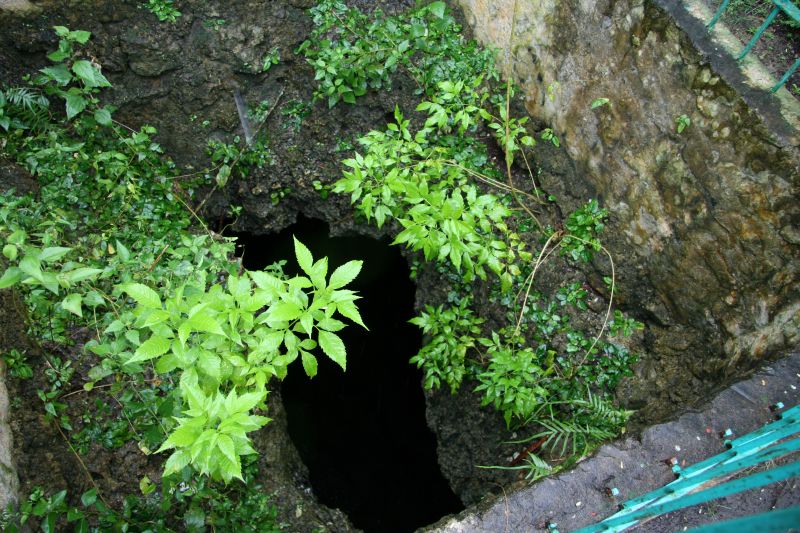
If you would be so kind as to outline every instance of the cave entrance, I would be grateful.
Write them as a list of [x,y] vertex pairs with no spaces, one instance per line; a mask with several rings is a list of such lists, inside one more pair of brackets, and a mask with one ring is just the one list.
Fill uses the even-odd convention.
[[310,249],[315,258],[329,257],[329,272],[350,259],[362,259],[365,265],[357,279],[347,287],[360,292],[359,309],[369,332],[353,324],[340,333],[348,351],[346,372],[321,354],[318,373],[312,380],[305,375],[299,360],[293,363],[280,389],[287,414],[289,434],[309,470],[313,490],[322,504],[340,509],[348,515],[354,526],[369,532],[410,532],[464,508],[441,474],[436,457],[436,440],[426,425],[424,396],[421,386],[421,372],[407,362],[421,347],[421,335],[416,327],[407,323],[414,313],[415,286],[409,278],[409,267],[398,249],[387,242],[363,236],[330,237],[327,223],[300,216],[297,223],[279,233],[265,236],[238,234],[245,268],[259,269],[282,259],[287,259],[287,275],[299,273],[294,261],[293,234]]

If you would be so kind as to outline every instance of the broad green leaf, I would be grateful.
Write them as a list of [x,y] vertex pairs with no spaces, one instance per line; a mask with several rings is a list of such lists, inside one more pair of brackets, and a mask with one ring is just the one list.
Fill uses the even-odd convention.
[[183,449],[174,452],[168,459],[165,464],[164,476],[179,472],[189,464],[191,458],[188,450]]
[[591,109],[594,109],[600,107],[604,105],[610,105],[610,100],[607,98],[602,97],[604,98],[598,98],[591,102]]
[[261,271],[248,271],[248,274],[256,285],[261,289],[270,290],[274,292],[283,290],[285,285],[283,281],[272,275]]
[[216,183],[218,187],[224,187],[229,179],[231,172],[231,168],[228,164],[223,164],[219,169],[215,178]]
[[88,41],[91,36],[90,32],[82,30],[76,30],[72,31],[69,31],[68,35],[70,40],[74,40],[76,42],[80,44],[84,44]]
[[155,309],[161,309],[162,307],[161,301],[159,295],[151,288],[145,285],[137,283],[127,283],[119,285],[120,289],[125,292],[139,304],[143,307]]
[[8,244],[3,247],[3,255],[8,259],[12,261],[16,261],[18,254],[18,249],[16,245],[12,244]]
[[307,375],[311,378],[315,377],[317,373],[317,359],[311,354],[305,351],[301,351],[302,364],[305,371]]
[[428,9],[432,14],[438,18],[443,18],[445,12],[446,6],[444,2],[438,1],[432,3],[428,5]]
[[115,240],[116,245],[116,249],[119,256],[123,261],[128,261],[130,257],[130,252],[119,240]]
[[22,271],[17,267],[9,267],[4,273],[2,277],[0,277],[0,290],[14,285],[18,283],[23,279],[24,275]]
[[269,318],[274,321],[290,321],[299,318],[303,311],[299,306],[291,302],[286,302],[282,301],[271,306],[267,312],[269,314]]
[[81,267],[70,271],[63,274],[64,278],[71,283],[75,283],[96,277],[98,275],[104,271],[101,269],[85,267]]
[[94,88],[99,87],[107,87],[111,86],[107,79],[103,76],[99,69],[90,62],[86,60],[78,60],[72,65],[72,70],[85,84],[88,87]]
[[[103,126],[107,127],[112,125],[112,117],[110,112],[107,107],[105,107],[96,110],[94,114],[94,118],[97,123]],[[116,242],[119,244],[119,241]]]
[[338,289],[345,286],[355,279],[362,269],[363,261],[357,260],[350,261],[339,267],[332,273],[328,286],[328,288],[334,289]]
[[73,78],[66,65],[60,64],[45,68],[44,68],[39,71],[54,80],[60,85],[68,85]]
[[156,486],[150,479],[146,474],[144,477],[142,477],[139,483],[139,487],[142,494],[146,496],[152,493],[156,490]]
[[312,275],[313,257],[310,251],[295,237],[293,236],[296,259],[300,268],[308,275]]
[[87,103],[85,98],[79,94],[69,94],[69,93],[65,95],[66,106],[66,110],[67,118],[71,119],[77,115],[85,109]]
[[62,302],[61,301],[62,308],[82,318],[82,296],[79,294],[71,294],[66,296]]
[[152,335],[149,339],[141,344],[137,349],[133,357],[127,362],[137,362],[149,360],[162,355],[170,349],[171,343],[169,339],[156,335]]
[[325,354],[342,367],[343,370],[346,370],[346,350],[343,342],[336,334],[322,330],[319,330],[319,344]]
[[97,490],[93,488],[89,490],[82,494],[81,499],[81,503],[86,507],[93,505],[97,499]]
[[207,312],[200,312],[191,317],[187,321],[193,331],[206,332],[224,336],[225,334],[218,322]]
[[69,252],[72,248],[62,247],[49,247],[42,250],[39,255],[39,260],[42,262],[50,262],[55,261],[61,258]]
[[45,281],[44,280],[39,260],[35,257],[29,254],[24,257],[19,263],[19,267],[24,273],[41,282]]
[[205,353],[198,359],[197,366],[202,372],[217,382],[221,381],[221,361],[219,357],[209,352],[210,353]]

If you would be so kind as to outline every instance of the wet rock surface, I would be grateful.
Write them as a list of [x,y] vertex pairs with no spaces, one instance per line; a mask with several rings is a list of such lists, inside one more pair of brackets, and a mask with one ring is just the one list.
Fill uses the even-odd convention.
[[[643,407],[639,419],[652,421],[667,416],[675,404],[696,402],[719,383],[798,344],[800,320],[798,301],[798,247],[793,230],[800,216],[796,199],[800,176],[800,136],[797,129],[797,100],[785,113],[783,99],[747,85],[729,54],[712,48],[701,27],[677,2],[626,0],[556,2],[460,0],[466,18],[479,41],[500,48],[499,61],[513,60],[513,76],[524,88],[529,114],[553,126],[579,172],[564,177],[542,172],[544,188],[557,196],[565,211],[596,195],[612,214],[603,239],[616,259],[622,307],[648,324],[646,356],[638,369],[638,376],[619,396],[633,407]],[[685,114],[692,124],[678,134],[676,120]],[[605,97],[610,103],[592,109],[591,103]]]

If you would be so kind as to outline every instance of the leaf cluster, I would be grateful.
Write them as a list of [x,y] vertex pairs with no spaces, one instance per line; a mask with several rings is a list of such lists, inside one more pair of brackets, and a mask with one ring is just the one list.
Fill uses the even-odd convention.
[[438,82],[457,79],[471,79],[483,73],[496,77],[490,52],[479,48],[475,42],[466,43],[459,33],[460,29],[448,12],[444,2],[435,2],[396,16],[386,16],[379,9],[368,15],[355,8],[349,8],[337,0],[322,0],[309,11],[316,26],[309,39],[297,49],[314,69],[318,87],[315,91],[315,99],[326,99],[330,108],[342,101],[352,104],[369,90],[391,88],[391,76],[399,69],[403,69],[415,79],[421,93],[434,89]]

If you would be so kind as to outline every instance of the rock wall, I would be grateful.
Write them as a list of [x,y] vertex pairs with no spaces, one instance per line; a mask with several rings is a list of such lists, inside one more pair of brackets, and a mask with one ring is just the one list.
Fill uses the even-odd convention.
[[[696,380],[712,380],[753,365],[800,340],[800,299],[798,295],[799,208],[796,200],[800,178],[799,106],[783,89],[778,97],[752,87],[730,56],[718,51],[698,20],[691,18],[678,2],[630,0],[457,0],[479,41],[497,48],[502,65],[524,89],[528,113],[552,126],[578,168],[579,182],[565,182],[543,175],[544,186],[569,208],[596,194],[612,214],[604,239],[616,259],[623,305],[648,323],[650,352],[640,370],[641,383],[624,394],[635,403],[660,395],[679,402]],[[678,134],[676,120],[681,114],[691,118],[691,125]],[[591,109],[593,100],[606,97],[610,103]],[[678,379],[687,369],[695,379]]]

